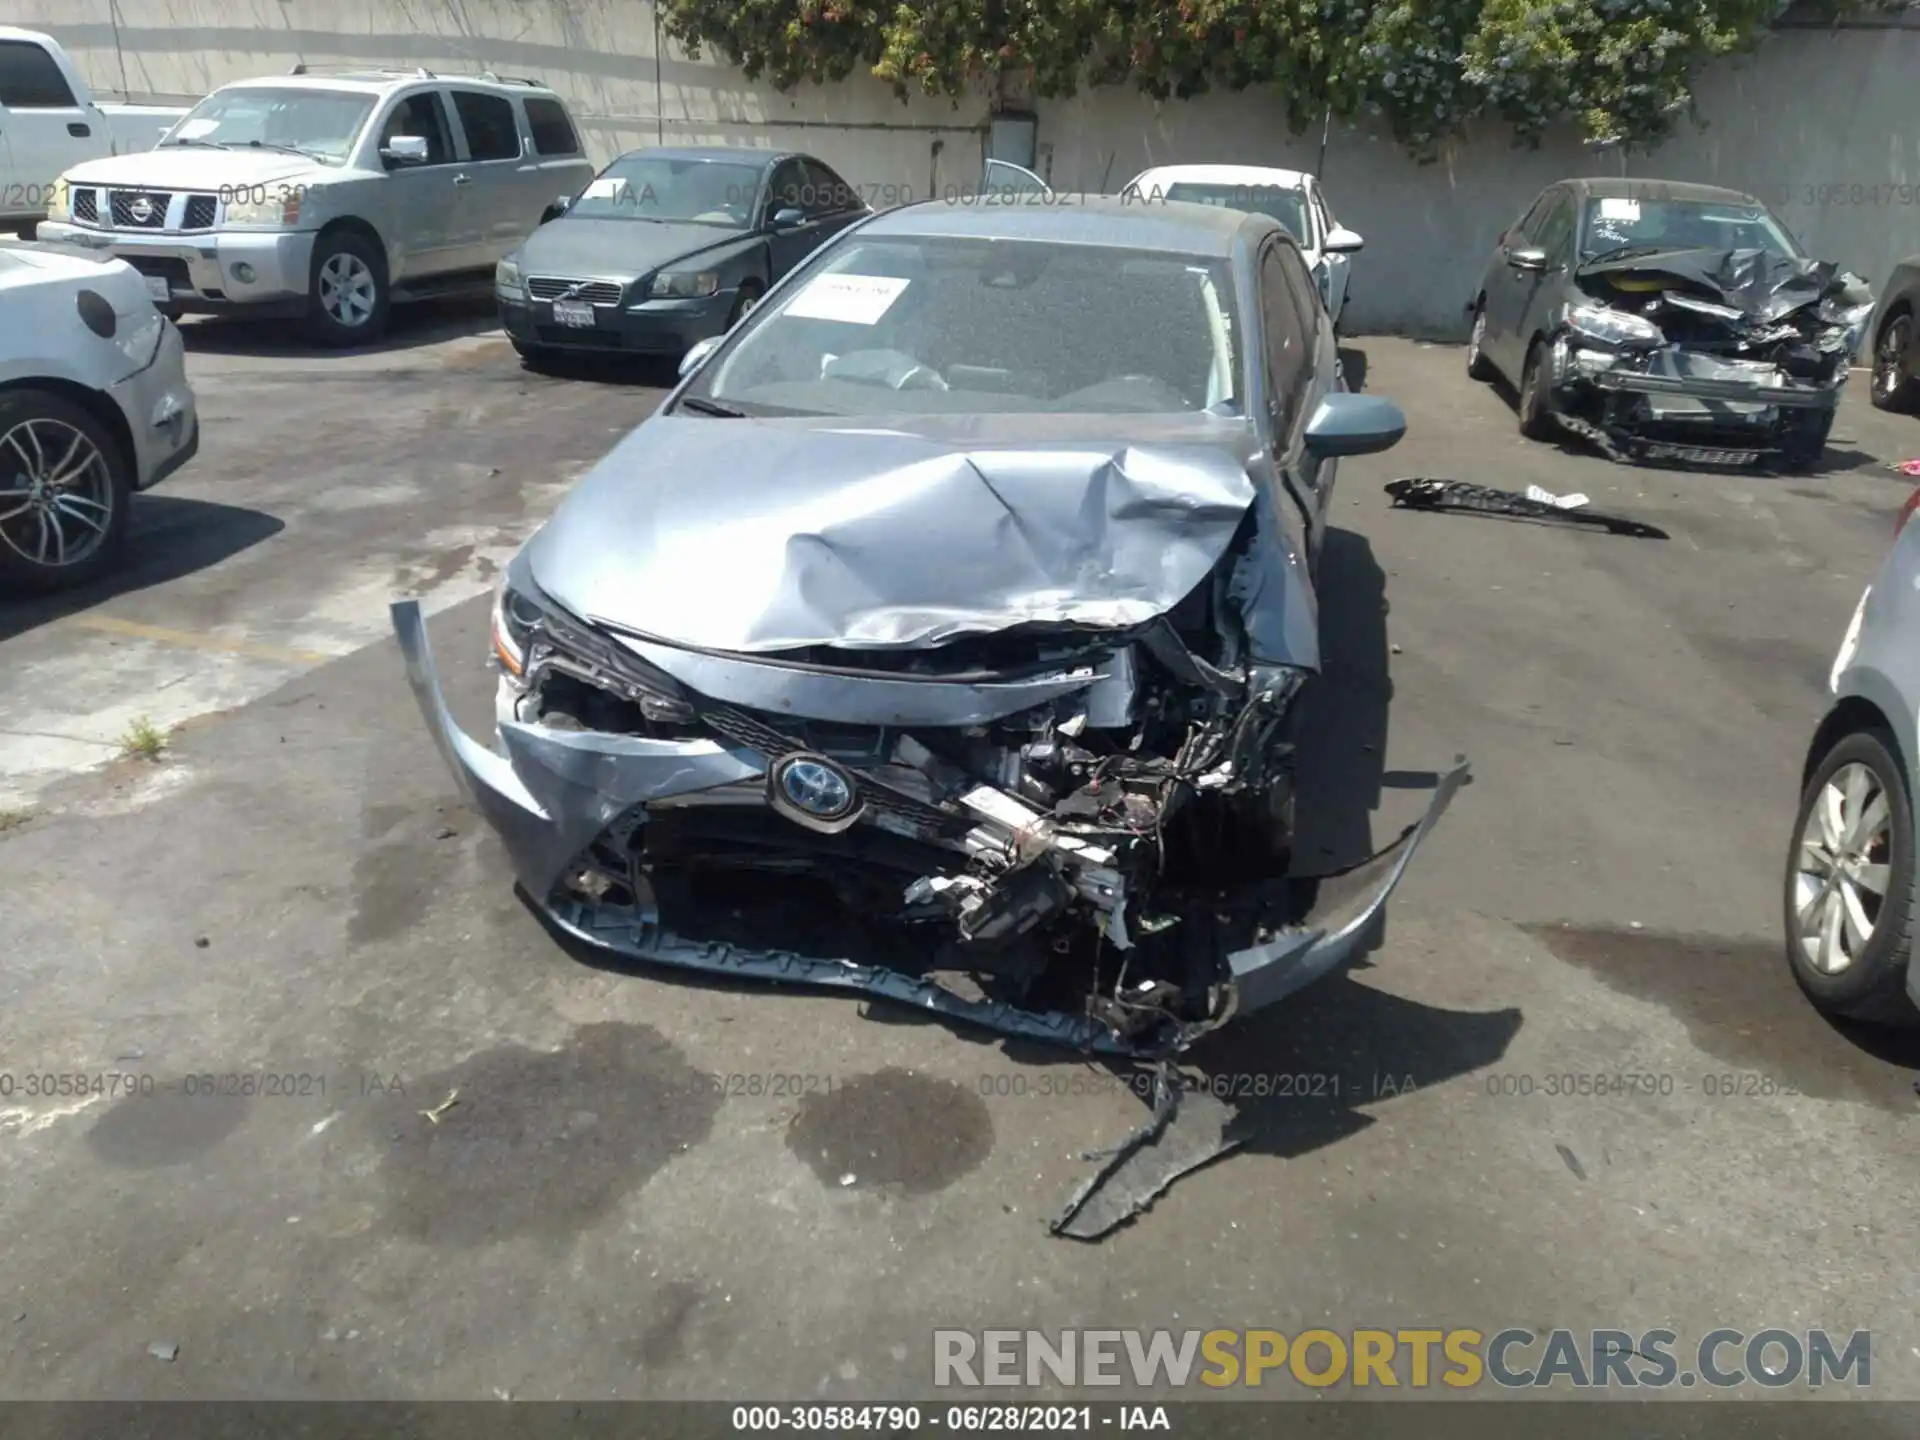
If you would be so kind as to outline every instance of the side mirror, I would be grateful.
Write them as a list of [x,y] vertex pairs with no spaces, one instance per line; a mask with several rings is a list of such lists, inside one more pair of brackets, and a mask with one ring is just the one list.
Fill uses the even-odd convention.
[[694,373],[709,357],[719,345],[724,337],[708,337],[698,341],[687,350],[678,367],[678,377],[684,379]]
[[771,227],[777,231],[795,229],[806,222],[806,214],[800,207],[786,206],[775,211],[771,219]]
[[1327,253],[1352,253],[1364,249],[1364,238],[1357,233],[1344,227],[1336,225],[1327,235],[1324,248]]
[[1310,420],[1303,435],[1305,447],[1320,459],[1378,453],[1394,447],[1404,436],[1407,426],[1406,416],[1395,403],[1378,396],[1336,392],[1326,395]]
[[1508,250],[1505,257],[1508,264],[1515,270],[1529,272],[1538,272],[1546,270],[1548,266],[1548,256],[1545,250],[1537,246],[1523,246]]
[[542,225],[559,218],[567,212],[571,206],[573,197],[568,195],[563,195],[556,198],[543,212],[540,219]]
[[429,142],[425,137],[407,136],[396,136],[381,151],[382,158],[396,165],[412,165],[423,164],[428,160],[430,151]]

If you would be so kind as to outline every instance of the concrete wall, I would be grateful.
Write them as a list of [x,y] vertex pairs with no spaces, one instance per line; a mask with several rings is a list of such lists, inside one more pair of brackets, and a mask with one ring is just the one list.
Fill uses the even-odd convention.
[[[713,60],[691,61],[670,44],[656,65],[652,9],[643,0],[15,0],[9,20],[59,35],[94,83],[135,99],[188,100],[229,79],[284,70],[296,62],[400,65],[540,76],[573,104],[596,158],[659,141],[730,141],[809,149],[886,203],[975,183],[985,143],[985,97],[958,106],[919,99],[904,106],[870,79],[782,96]],[[1468,137],[1445,162],[1418,167],[1387,137],[1361,127],[1332,133],[1322,169],[1338,216],[1368,240],[1355,265],[1350,313],[1352,327],[1456,338],[1494,237],[1544,184],[1569,175],[1621,172],[1722,184],[1763,195],[1814,252],[1877,280],[1920,247],[1920,127],[1912,123],[1920,90],[1920,26],[1779,32],[1754,56],[1716,68],[1699,85],[1703,122],[1647,157],[1592,153],[1566,134],[1531,152],[1492,131]],[[1149,164],[1202,160],[1322,168],[1320,133],[1289,136],[1278,105],[1257,91],[1160,105],[1119,88],[1039,105],[1039,166],[1058,188],[1114,189]]]

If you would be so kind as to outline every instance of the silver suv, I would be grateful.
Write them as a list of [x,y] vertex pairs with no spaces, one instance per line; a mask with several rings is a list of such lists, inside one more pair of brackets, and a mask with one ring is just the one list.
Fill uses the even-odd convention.
[[363,345],[383,333],[391,303],[490,281],[494,264],[532,233],[556,198],[577,194],[595,173],[563,102],[538,82],[493,76],[444,77],[421,71],[314,74],[298,65],[290,76],[242,81],[216,89],[168,131],[155,150],[83,162],[61,176],[38,237],[108,251],[144,274],[155,302],[168,314],[246,311],[301,316],[315,340],[333,346]]

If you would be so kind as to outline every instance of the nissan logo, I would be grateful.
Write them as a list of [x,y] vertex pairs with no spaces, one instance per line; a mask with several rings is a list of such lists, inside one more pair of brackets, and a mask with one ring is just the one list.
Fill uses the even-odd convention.
[[129,214],[134,221],[144,224],[150,222],[154,218],[155,208],[153,202],[147,196],[138,196],[130,203]]

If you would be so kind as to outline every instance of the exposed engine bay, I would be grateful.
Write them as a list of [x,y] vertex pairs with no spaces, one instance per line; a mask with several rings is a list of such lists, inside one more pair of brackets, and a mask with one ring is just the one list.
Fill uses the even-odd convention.
[[1794,470],[1811,468],[1824,449],[1848,370],[1873,307],[1866,282],[1827,263],[1793,259],[1765,250],[1686,250],[1645,245],[1617,247],[1581,264],[1572,278],[1582,298],[1567,305],[1550,347],[1552,408],[1565,427],[1595,443],[1615,459],[1738,464],[1766,461]]
[[974,725],[859,725],[821,721],[718,701],[678,683],[619,643],[545,604],[512,641],[526,657],[511,706],[515,719],[548,728],[674,740],[715,739],[764,761],[763,775],[634,806],[580,854],[558,883],[565,900],[594,907],[711,913],[715,897],[738,896],[743,875],[807,877],[832,889],[843,915],[895,940],[964,997],[1066,1012],[1129,1048],[1178,1049],[1235,1014],[1240,997],[1229,953],[1266,943],[1305,917],[1309,896],[1291,879],[1296,701],[1311,671],[1254,664],[1222,571],[1173,612],[1122,634],[1076,635],[1039,627],[906,652],[832,652],[825,646],[758,657],[857,688],[915,677],[937,684],[1072,686],[1055,699]]

